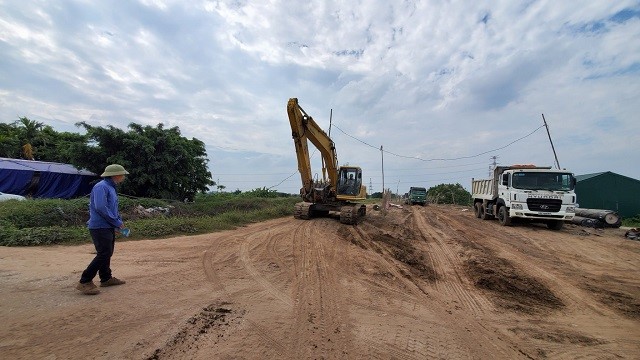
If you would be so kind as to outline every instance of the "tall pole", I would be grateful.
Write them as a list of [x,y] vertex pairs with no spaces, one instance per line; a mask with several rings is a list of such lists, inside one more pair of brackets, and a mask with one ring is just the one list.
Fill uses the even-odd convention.
[[384,195],[385,188],[384,179],[384,161],[383,150],[383,146],[381,145],[380,149],[381,153],[382,165],[382,194]]
[[543,121],[546,128],[547,133],[549,138],[554,155],[556,163],[557,169],[561,169],[560,166],[555,149],[551,138],[549,129],[548,125],[544,116],[544,114],[542,114]]

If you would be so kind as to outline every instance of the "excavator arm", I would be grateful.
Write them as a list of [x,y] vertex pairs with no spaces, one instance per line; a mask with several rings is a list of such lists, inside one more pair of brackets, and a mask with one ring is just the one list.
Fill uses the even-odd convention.
[[338,181],[337,155],[334,143],[331,139],[305,111],[299,106],[297,98],[290,98],[287,105],[287,111],[292,131],[292,135],[294,142],[296,151],[299,173],[300,171],[303,187],[303,195],[312,193],[313,181],[307,139],[317,148],[321,155],[323,162],[323,181],[328,183],[334,190]]

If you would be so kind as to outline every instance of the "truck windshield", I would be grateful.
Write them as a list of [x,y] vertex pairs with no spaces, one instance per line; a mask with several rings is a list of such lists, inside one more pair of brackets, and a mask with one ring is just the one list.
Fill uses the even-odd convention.
[[426,193],[426,189],[424,188],[411,188],[410,191],[411,194],[418,195],[425,195]]
[[573,175],[569,173],[534,172],[517,172],[513,174],[512,181],[512,186],[515,188],[529,190],[539,190],[562,191],[569,191],[573,189],[574,185]]

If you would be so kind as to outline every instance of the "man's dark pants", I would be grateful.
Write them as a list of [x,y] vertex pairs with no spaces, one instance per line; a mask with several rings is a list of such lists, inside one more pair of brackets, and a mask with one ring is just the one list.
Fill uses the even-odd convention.
[[113,228],[105,228],[101,229],[89,229],[97,254],[82,274],[80,281],[80,283],[89,283],[98,273],[101,282],[107,281],[111,278],[110,259],[114,252],[115,236],[115,232]]

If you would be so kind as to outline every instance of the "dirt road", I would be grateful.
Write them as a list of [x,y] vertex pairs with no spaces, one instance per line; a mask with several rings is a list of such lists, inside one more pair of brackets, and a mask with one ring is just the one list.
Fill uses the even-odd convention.
[[128,280],[126,285],[104,289],[98,296],[82,296],[73,288],[81,272],[93,255],[92,245],[27,248],[0,248],[0,359],[499,359],[638,359],[640,355],[640,242],[625,240],[620,229],[600,231],[568,227],[557,233],[532,224],[503,228],[495,221],[482,221],[460,207],[432,206],[391,209],[386,217],[372,210],[358,226],[348,226],[328,218],[307,221],[283,218],[214,234],[158,240],[118,242],[112,264],[115,276]]

